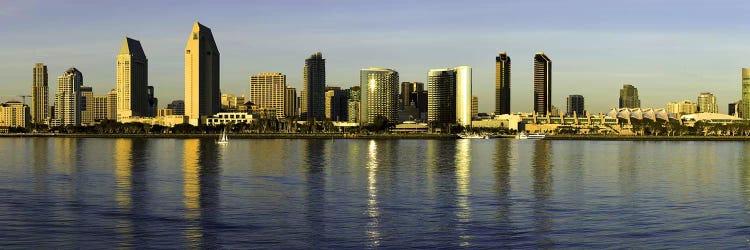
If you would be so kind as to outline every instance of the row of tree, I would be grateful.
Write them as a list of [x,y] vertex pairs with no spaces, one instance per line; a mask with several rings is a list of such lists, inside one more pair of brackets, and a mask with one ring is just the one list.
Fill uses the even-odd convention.
[[[697,121],[691,126],[683,124],[676,120],[663,121],[659,120],[655,121],[649,119],[637,120],[633,119],[629,125],[624,121],[620,121],[619,126],[619,130],[630,130],[634,135],[651,136],[750,136],[750,122],[745,121],[728,123],[711,123],[704,121]],[[578,127],[570,126],[560,126],[555,131],[556,134],[581,134],[583,133],[604,135],[616,133],[617,129],[613,129],[611,125],[598,125],[584,130]]]

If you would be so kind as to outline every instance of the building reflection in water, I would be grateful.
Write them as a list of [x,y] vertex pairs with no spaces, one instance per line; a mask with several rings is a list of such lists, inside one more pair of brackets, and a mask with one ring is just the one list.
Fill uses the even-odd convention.
[[370,219],[367,225],[367,234],[371,247],[376,247],[380,245],[381,239],[379,220],[380,214],[378,204],[377,174],[378,168],[378,146],[375,140],[370,140],[368,146],[367,163],[366,167],[368,172],[367,178],[368,186],[367,188],[368,192],[368,200],[366,213]]
[[544,140],[534,141],[534,149],[532,162],[533,182],[533,195],[534,199],[533,206],[533,218],[535,225],[535,236],[540,246],[551,246],[555,243],[548,237],[551,235],[552,223],[550,208],[550,199],[552,195],[552,181],[553,181],[551,169],[551,142]]
[[[115,195],[115,200],[120,213],[128,215],[132,214],[132,198],[131,194],[132,190],[132,145],[133,141],[130,139],[115,139],[114,157]],[[119,237],[119,248],[131,248],[135,243],[135,239],[133,231],[133,222],[131,216],[123,216],[116,221],[117,225],[116,232]]]
[[512,140],[499,139],[494,141],[495,151],[493,161],[495,165],[494,167],[495,181],[495,189],[497,192],[498,200],[497,217],[502,228],[507,228],[511,226],[510,213],[512,204],[511,197],[511,186],[510,182],[511,178],[511,153],[513,149]]
[[301,142],[304,144],[302,151],[304,164],[303,166],[306,179],[306,218],[310,231],[310,247],[314,249],[321,248],[319,244],[322,239],[326,236],[326,230],[324,221],[326,208],[325,199],[326,174],[327,158],[331,156],[331,146],[328,140],[305,140]]
[[218,217],[220,216],[218,207],[219,203],[219,154],[216,143],[211,140],[188,139],[183,141],[183,202],[185,207],[183,217],[187,223],[184,233],[188,245],[192,248],[216,248],[218,244],[215,232],[204,230],[203,225],[216,223]]
[[34,191],[38,193],[46,193],[48,190],[48,183],[47,179],[49,162],[48,156],[49,152],[49,138],[43,137],[39,137],[37,138],[31,138],[32,142],[32,148],[34,157],[31,157],[32,163],[33,183]]
[[470,241],[471,237],[468,232],[468,227],[471,223],[471,208],[469,203],[470,189],[470,172],[471,156],[470,152],[471,148],[471,140],[460,140],[456,141],[455,160],[456,167],[455,172],[456,187],[457,191],[456,198],[456,208],[457,206],[456,216],[458,220],[459,246],[465,247],[471,245]]
[[742,158],[740,156],[741,162],[737,165],[740,167],[739,174],[740,188],[742,192],[742,196],[745,202],[746,209],[750,212],[750,143],[744,141],[743,146]]

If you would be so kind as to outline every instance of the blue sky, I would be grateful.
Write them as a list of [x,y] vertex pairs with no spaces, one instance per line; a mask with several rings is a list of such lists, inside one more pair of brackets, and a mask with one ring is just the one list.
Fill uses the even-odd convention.
[[494,57],[503,49],[512,59],[512,111],[528,111],[532,110],[532,59],[535,51],[544,51],[553,61],[553,105],[564,108],[567,94],[585,95],[587,110],[600,113],[617,105],[619,90],[625,82],[638,87],[643,107],[664,107],[668,101],[695,100],[700,92],[709,91],[718,97],[720,112],[726,112],[726,104],[741,98],[740,68],[750,66],[750,1],[637,0],[633,1],[420,1],[144,1],[59,1],[1,0],[0,5],[0,75],[0,101],[7,101],[17,95],[30,93],[32,66],[39,61],[49,66],[51,97],[57,91],[56,77],[72,65],[81,70],[86,84],[93,86],[95,93],[104,93],[115,87],[115,56],[125,35],[140,40],[149,60],[149,77],[162,106],[174,99],[183,99],[183,50],[194,21],[199,21],[212,29],[221,53],[221,83],[223,92],[239,94],[248,92],[248,75],[271,71],[285,73],[290,84],[300,89],[304,58],[318,50],[327,59],[327,85],[347,87],[358,84],[359,69],[372,66],[393,68],[399,72],[401,81],[426,81],[428,69],[472,65],[474,94],[479,96],[481,113],[494,110]]

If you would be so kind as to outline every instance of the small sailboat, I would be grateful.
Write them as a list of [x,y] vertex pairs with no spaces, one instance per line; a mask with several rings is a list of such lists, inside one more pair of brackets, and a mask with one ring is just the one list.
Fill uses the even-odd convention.
[[227,130],[225,129],[224,129],[221,136],[217,142],[217,144],[224,145],[228,144],[229,143],[227,134]]

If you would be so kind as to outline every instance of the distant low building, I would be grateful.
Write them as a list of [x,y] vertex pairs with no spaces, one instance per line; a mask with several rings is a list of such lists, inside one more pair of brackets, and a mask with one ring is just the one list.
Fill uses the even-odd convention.
[[247,123],[251,123],[253,120],[253,115],[242,112],[220,112],[216,114],[208,117],[207,116],[205,123],[210,126],[225,125],[230,124]]
[[31,119],[30,110],[28,106],[16,101],[6,102],[7,103],[0,104],[0,127],[27,127],[31,123]]

